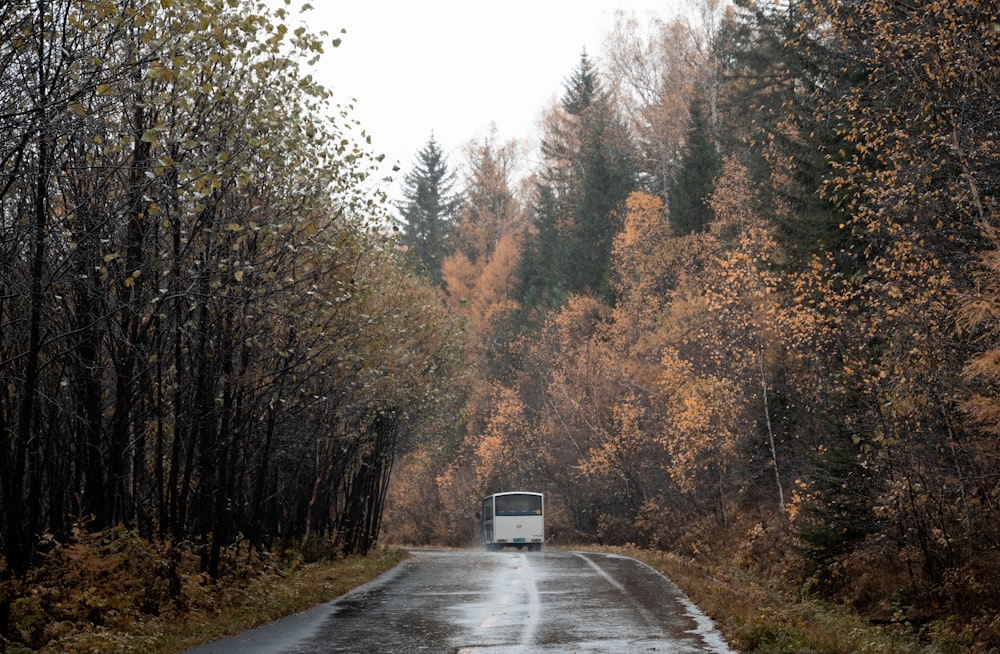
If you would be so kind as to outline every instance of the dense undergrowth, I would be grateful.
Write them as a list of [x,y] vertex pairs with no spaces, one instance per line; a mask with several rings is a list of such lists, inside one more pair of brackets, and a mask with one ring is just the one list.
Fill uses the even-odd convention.
[[[1000,614],[987,602],[934,604],[932,597],[918,598],[902,590],[890,594],[892,601],[862,602],[856,593],[835,594],[810,572],[814,567],[790,543],[794,542],[781,525],[747,516],[685,545],[685,555],[628,546],[611,550],[642,560],[675,582],[700,609],[712,618],[734,651],[767,654],[849,654],[868,651],[883,654],[983,654],[1000,652]],[[871,585],[881,578],[886,586],[900,583],[888,566],[854,564],[848,565],[854,574],[863,575]]]
[[200,552],[191,544],[149,541],[121,528],[91,534],[78,532],[69,544],[47,540],[41,560],[21,586],[0,589],[15,594],[11,615],[14,639],[0,643],[0,651],[9,654],[166,653],[180,652],[209,640],[234,634],[334,598],[393,567],[407,555],[402,550],[378,549],[366,557],[338,557],[317,544],[280,554],[252,549],[242,542],[225,550],[221,575],[214,581],[201,572]]

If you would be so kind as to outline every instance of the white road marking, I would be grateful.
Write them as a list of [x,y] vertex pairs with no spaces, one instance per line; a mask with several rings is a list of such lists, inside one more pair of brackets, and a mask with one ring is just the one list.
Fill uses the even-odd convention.
[[490,628],[495,625],[497,621],[497,617],[494,613],[484,621],[480,626],[480,628],[486,629]]
[[591,567],[603,578],[611,585],[618,590],[628,596],[629,594],[621,584],[589,558],[583,554],[575,552],[573,554],[582,559]]

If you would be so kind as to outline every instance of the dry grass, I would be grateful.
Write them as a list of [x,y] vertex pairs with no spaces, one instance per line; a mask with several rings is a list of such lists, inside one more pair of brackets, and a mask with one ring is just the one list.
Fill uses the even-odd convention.
[[307,563],[301,552],[276,555],[239,545],[226,550],[221,578],[213,581],[200,573],[197,552],[189,546],[149,542],[121,529],[95,534],[80,534],[72,544],[51,543],[42,561],[22,588],[10,588],[20,597],[13,603],[12,626],[17,637],[0,645],[0,650],[11,654],[46,653],[123,652],[175,653],[220,637],[229,636],[335,598],[390,569],[408,555],[400,550],[381,549],[366,557],[333,558]]
[[597,549],[623,554],[643,561],[676,583],[705,614],[712,618],[726,640],[734,650],[745,653],[774,654],[852,654],[864,652],[884,654],[993,654],[999,651],[984,641],[983,634],[996,631],[997,617],[987,619],[993,624],[971,625],[957,622],[949,615],[935,621],[917,624],[900,621],[876,621],[857,614],[844,605],[818,597],[809,579],[800,585],[789,582],[789,577],[763,575],[755,571],[740,556],[702,557],[685,557],[675,554],[632,547],[614,548],[602,547]]

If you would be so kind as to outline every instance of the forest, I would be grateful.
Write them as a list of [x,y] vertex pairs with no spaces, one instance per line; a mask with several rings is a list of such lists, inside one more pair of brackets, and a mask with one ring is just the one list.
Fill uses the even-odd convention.
[[168,554],[154,565],[164,581],[150,591],[151,604],[178,594],[177,556],[190,543],[209,578],[218,576],[222,549],[239,541],[253,550],[282,549],[314,541],[330,541],[330,551],[366,553],[375,541],[393,457],[415,433],[436,432],[438,416],[450,407],[459,332],[428,285],[403,267],[385,230],[388,204],[372,176],[377,164],[364,131],[304,69],[331,40],[286,27],[283,15],[243,1],[50,1],[5,3],[0,10],[0,364],[0,642],[8,633],[11,610],[30,589],[30,572],[54,545],[119,526],[167,545]]
[[540,143],[490,136],[470,143],[461,162],[450,162],[432,136],[404,178],[402,201],[389,201],[378,155],[348,102],[317,83],[309,69],[335,57],[341,35],[313,34],[283,9],[247,0],[14,0],[0,6],[0,502],[0,651],[19,608],[32,601],[32,573],[61,545],[115,529],[161,546],[149,602],[179,600],[178,556],[194,553],[206,580],[220,576],[227,547],[260,554],[304,547],[334,555],[367,553],[380,543],[470,546],[476,542],[475,505],[487,493],[518,489],[546,492],[548,542],[632,545],[698,558],[726,557],[885,622],[952,619],[982,651],[1000,647],[1000,447],[1000,248],[997,149],[1000,15],[994,5],[973,0],[732,2],[693,0],[684,18],[646,20],[619,14],[600,53],[583,52],[552,107],[543,107]]
[[1000,20],[995,4],[971,1],[899,3],[838,0],[770,3],[697,1],[686,19],[645,21],[620,15],[598,57],[584,53],[555,104],[544,111],[538,149],[494,136],[474,142],[452,170],[432,138],[406,179],[402,239],[468,331],[467,357],[475,371],[456,430],[406,452],[392,480],[385,524],[392,541],[462,545],[475,542],[474,499],[492,491],[545,491],[548,541],[649,547],[701,559],[733,558],[753,570],[839,601],[876,621],[924,624],[947,615],[976,632],[968,647],[1000,648],[997,440],[1000,430],[1000,235],[998,231]]

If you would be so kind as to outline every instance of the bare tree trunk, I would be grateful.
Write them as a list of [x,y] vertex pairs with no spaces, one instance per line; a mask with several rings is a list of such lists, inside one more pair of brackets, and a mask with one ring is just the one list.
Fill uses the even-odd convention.
[[762,347],[758,339],[756,351],[759,379],[762,391],[762,398],[772,463],[779,503],[779,512],[784,515],[786,507],[779,469],[775,438],[770,413],[769,391],[763,357]]

